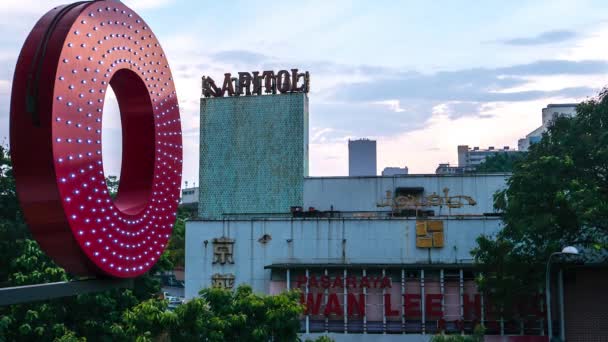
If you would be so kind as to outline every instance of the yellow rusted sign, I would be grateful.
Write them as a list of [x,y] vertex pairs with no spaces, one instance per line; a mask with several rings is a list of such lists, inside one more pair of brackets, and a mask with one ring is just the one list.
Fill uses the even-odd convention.
[[444,232],[443,221],[431,220],[420,220],[416,222],[416,247],[421,248],[439,248],[444,247]]

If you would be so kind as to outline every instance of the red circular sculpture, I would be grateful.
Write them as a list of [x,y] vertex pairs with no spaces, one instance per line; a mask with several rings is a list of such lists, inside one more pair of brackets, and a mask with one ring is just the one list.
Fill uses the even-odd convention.
[[[24,43],[16,68],[11,103],[10,144],[18,195],[27,222],[34,236],[44,251],[69,272],[82,275],[106,275],[125,278],[135,277],[149,270],[159,258],[171,234],[179,200],[182,166],[182,138],[178,103],[170,69],[164,53],[152,31],[136,13],[118,1],[75,2],[77,3],[55,8],[40,19]],[[121,114],[123,145],[120,185],[117,197],[113,200],[108,192],[103,171],[101,141],[103,105],[108,84],[116,94]]]

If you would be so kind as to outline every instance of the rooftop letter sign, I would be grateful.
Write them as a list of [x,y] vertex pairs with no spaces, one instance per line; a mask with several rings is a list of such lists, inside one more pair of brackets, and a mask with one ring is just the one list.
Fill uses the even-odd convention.
[[377,207],[391,207],[396,210],[398,209],[402,209],[437,206],[445,206],[449,208],[460,208],[466,205],[474,206],[478,203],[470,196],[463,195],[449,196],[449,188],[444,188],[443,191],[444,195],[442,196],[435,193],[424,197],[416,197],[409,195],[402,195],[393,197],[392,191],[386,191],[386,198],[376,204]]
[[236,96],[244,95],[246,96],[255,95],[283,93],[308,93],[310,84],[310,77],[308,72],[299,73],[297,69],[291,69],[291,71],[281,70],[276,73],[273,71],[263,71],[262,73],[255,71],[251,73],[247,72],[239,72],[238,77],[234,77],[229,73],[224,74],[224,79],[220,87],[211,77],[205,76],[202,77],[202,95],[205,97],[213,97]]
[[[34,236],[44,251],[69,272],[82,275],[101,275],[125,278],[135,277],[149,270],[160,257],[171,234],[179,199],[182,167],[182,142],[180,117],[173,79],[165,54],[149,26],[132,10],[120,2],[109,1],[83,1],[54,8],[39,20],[25,41],[16,66],[11,103],[10,142],[18,195],[27,222]],[[117,197],[113,200],[108,192],[103,171],[101,142],[103,105],[108,85],[115,91],[121,114],[123,144],[121,180]]]

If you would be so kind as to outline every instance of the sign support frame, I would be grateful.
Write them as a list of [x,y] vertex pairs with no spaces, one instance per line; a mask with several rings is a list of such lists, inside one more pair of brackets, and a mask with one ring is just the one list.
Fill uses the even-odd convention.
[[101,292],[116,289],[132,289],[135,281],[131,278],[92,278],[72,281],[58,282],[0,288],[0,306],[28,303],[78,295],[83,294]]

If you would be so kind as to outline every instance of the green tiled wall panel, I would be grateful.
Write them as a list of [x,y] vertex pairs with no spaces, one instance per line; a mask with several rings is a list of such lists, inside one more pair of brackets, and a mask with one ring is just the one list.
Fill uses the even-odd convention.
[[199,216],[203,218],[220,219],[223,213],[284,213],[289,211],[289,207],[303,205],[303,177],[308,176],[308,98],[304,93],[214,98],[201,98]]

